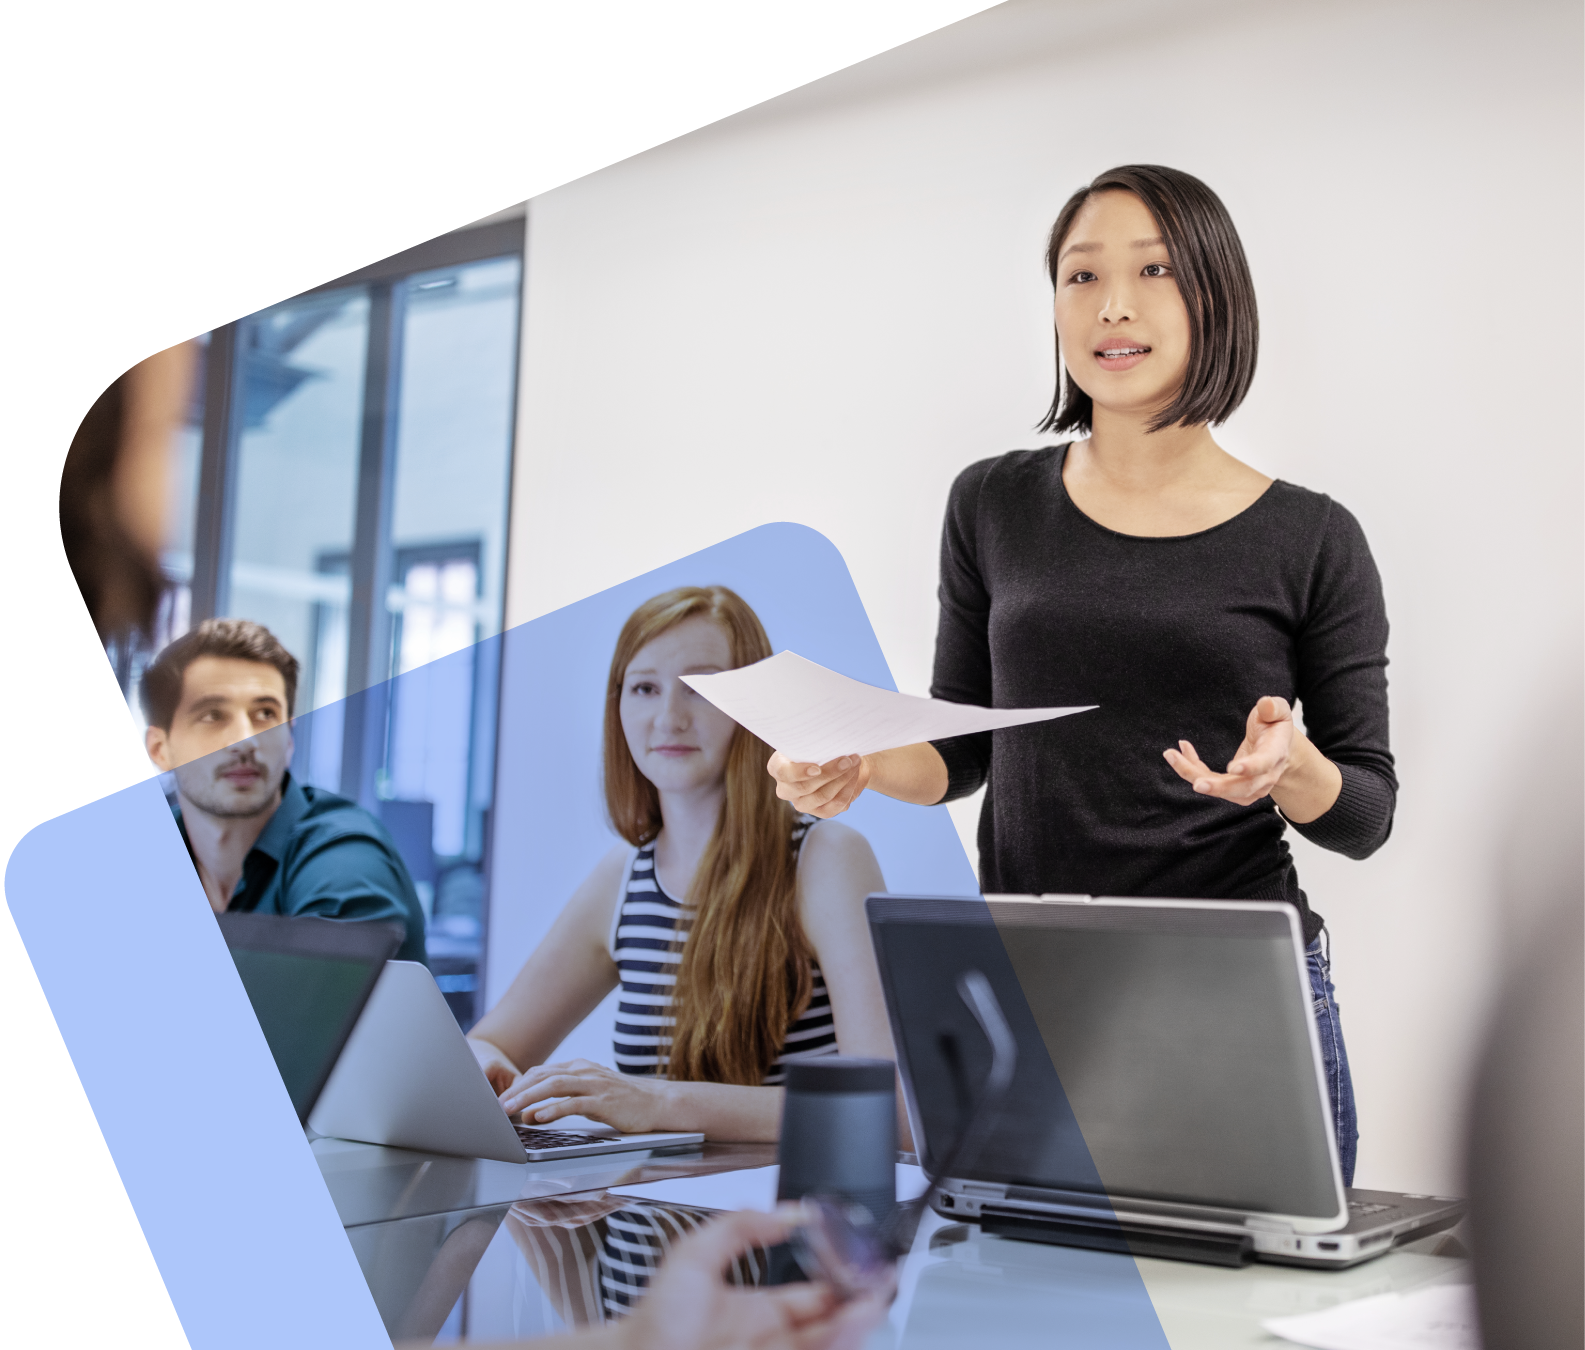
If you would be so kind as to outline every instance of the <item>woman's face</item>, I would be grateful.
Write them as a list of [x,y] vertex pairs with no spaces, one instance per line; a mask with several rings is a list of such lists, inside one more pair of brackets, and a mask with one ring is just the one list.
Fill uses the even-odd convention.
[[1055,293],[1055,322],[1063,358],[1072,380],[1102,409],[1122,414],[1151,415],[1168,406],[1178,393],[1187,372],[1190,344],[1190,322],[1157,224],[1141,200],[1130,192],[1114,190],[1096,194],[1081,208],[1061,248]]
[[619,711],[628,746],[639,771],[661,791],[686,791],[718,787],[724,776],[729,746],[737,724],[682,682],[681,675],[715,673],[733,667],[727,634],[713,621],[702,616],[688,619],[663,633],[638,651],[624,674]]

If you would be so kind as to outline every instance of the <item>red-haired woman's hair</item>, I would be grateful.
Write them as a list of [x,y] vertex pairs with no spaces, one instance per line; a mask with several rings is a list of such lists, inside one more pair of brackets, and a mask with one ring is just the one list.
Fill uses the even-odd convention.
[[[788,1028],[812,995],[812,957],[797,910],[792,808],[778,798],[765,766],[771,748],[739,726],[727,751],[723,810],[685,901],[695,911],[673,994],[671,1046],[665,1073],[672,1080],[759,1085],[780,1052]],[[754,611],[728,587],[680,587],[648,600],[623,625],[610,666],[604,722],[604,788],[608,814],[615,831],[635,847],[653,841],[662,825],[658,792],[633,761],[621,723],[620,704],[626,671],[641,648],[686,620],[705,617],[727,636],[732,667],[747,665],[773,654],[763,627]]]

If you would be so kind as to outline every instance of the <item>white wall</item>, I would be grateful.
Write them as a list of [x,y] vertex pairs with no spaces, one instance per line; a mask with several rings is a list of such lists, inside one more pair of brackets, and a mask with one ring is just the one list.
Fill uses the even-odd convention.
[[1295,842],[1305,888],[1329,921],[1362,1118],[1360,1184],[1440,1191],[1455,1186],[1464,1066],[1493,981],[1560,838],[1565,872],[1578,868],[1581,610],[1580,21],[1575,3],[1100,4],[1018,1],[533,200],[507,622],[517,623],[762,522],[792,519],[825,532],[845,555],[901,688],[927,687],[933,639],[937,528],[950,479],[971,460],[1030,443],[1050,392],[1049,288],[1039,267],[1043,234],[1065,196],[1099,170],[1130,160],[1171,163],[1204,177],[1239,222],[1258,286],[1264,333],[1259,378],[1223,443],[1265,471],[1331,494],[1360,516],[1381,566],[1393,623],[1391,689],[1403,791],[1393,840],[1371,861],[1355,864]]

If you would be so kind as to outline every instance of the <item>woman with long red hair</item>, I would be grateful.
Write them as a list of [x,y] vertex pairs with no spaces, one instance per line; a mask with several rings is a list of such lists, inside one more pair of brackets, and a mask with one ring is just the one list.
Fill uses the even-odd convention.
[[[852,828],[799,815],[779,797],[763,768],[770,750],[683,683],[681,676],[737,668],[772,655],[768,638],[752,608],[725,586],[679,588],[646,601],[625,622],[610,666],[604,718],[604,792],[611,825],[622,840],[591,872],[496,1006],[473,1029],[469,1038],[506,1111],[536,1125],[579,1114],[626,1132],[697,1130],[716,1140],[771,1141],[778,1135],[785,1063],[827,1053],[895,1057],[863,910],[864,896],[885,886],[868,841]],[[587,1060],[544,1063],[560,1041],[620,983],[613,1069]]]

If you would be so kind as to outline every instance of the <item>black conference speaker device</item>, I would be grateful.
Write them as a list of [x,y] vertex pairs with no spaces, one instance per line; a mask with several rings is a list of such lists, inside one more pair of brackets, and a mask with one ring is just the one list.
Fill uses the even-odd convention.
[[[896,1205],[896,1067],[891,1060],[828,1055],[787,1065],[779,1154],[778,1201],[817,1197],[826,1205],[850,1206],[867,1227],[888,1225]],[[771,1250],[770,1284],[790,1282],[806,1278],[791,1250],[784,1244]]]
[[[984,1033],[992,1053],[991,1069],[969,1116],[938,1169],[924,1166],[927,1188],[922,1195],[902,1205],[895,1201],[895,1170],[890,1164],[895,1144],[895,1069],[889,1061],[829,1058],[790,1066],[781,1145],[782,1166],[778,1199],[802,1199],[810,1214],[783,1245],[770,1251],[771,1284],[804,1278],[824,1280],[844,1299],[889,1286],[894,1263],[910,1251],[921,1219],[946,1178],[978,1147],[985,1129],[999,1115],[1017,1063],[1017,1043],[984,973],[970,969],[958,979],[958,992]],[[835,1072],[820,1074],[825,1065]]]
[[896,1202],[896,1071],[893,1061],[830,1055],[787,1065],[779,1155],[778,1200],[798,1200],[810,1195],[835,1196],[864,1207],[875,1225],[888,1224]]

